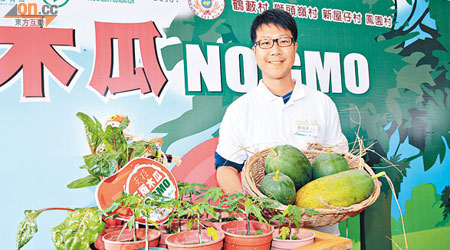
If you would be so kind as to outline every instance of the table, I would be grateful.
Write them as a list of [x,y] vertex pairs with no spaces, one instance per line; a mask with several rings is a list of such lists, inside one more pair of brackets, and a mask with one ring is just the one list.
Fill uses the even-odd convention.
[[305,229],[312,231],[316,234],[314,243],[309,245],[293,249],[296,250],[344,250],[351,249],[352,247],[352,240],[347,238],[341,237],[326,233],[320,232],[315,230]]

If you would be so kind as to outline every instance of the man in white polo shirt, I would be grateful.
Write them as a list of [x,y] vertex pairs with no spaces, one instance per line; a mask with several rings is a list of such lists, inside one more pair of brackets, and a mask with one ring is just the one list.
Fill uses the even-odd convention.
[[[244,163],[252,154],[271,146],[290,144],[301,149],[306,147],[308,142],[317,142],[325,145],[340,146],[344,149],[348,148],[346,139],[342,132],[338,113],[334,102],[325,94],[296,82],[292,79],[291,72],[297,49],[297,27],[295,21],[288,12],[276,9],[270,9],[258,15],[252,23],[251,32],[251,38],[254,45],[252,49],[258,66],[262,73],[262,79],[257,87],[239,98],[229,106],[225,114],[220,128],[219,141],[215,155],[218,184],[227,192],[244,192],[238,174],[242,169]],[[339,234],[337,224],[324,230],[329,233]]]

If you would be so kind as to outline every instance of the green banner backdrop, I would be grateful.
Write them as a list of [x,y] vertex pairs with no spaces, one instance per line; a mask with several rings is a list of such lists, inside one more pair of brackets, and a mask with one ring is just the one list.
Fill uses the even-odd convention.
[[[16,229],[24,210],[53,206],[83,207],[95,204],[92,189],[67,189],[66,184],[87,174],[79,167],[88,151],[83,125],[75,115],[78,111],[97,117],[103,124],[112,114],[125,114],[131,121],[129,131],[144,137],[163,137],[163,151],[182,157],[183,164],[171,170],[186,180],[214,184],[213,155],[223,114],[231,102],[257,85],[260,76],[251,51],[250,26],[256,15],[269,8],[279,8],[288,11],[296,20],[299,30],[297,56],[292,76],[299,82],[328,94],[335,102],[338,108],[344,133],[350,143],[359,136],[370,150],[365,159],[376,172],[385,171],[394,182],[395,193],[383,179],[382,192],[377,202],[360,215],[348,221],[349,237],[353,239],[354,249],[379,249],[404,248],[402,216],[410,249],[443,249],[450,230],[450,158],[449,154],[450,128],[448,101],[450,73],[450,28],[449,24],[450,2],[444,0],[350,1],[170,0],[132,1],[83,0],[47,1],[0,0],[0,132],[4,177],[1,186],[6,198],[1,208],[7,222],[1,233],[5,235],[7,249],[13,249]],[[52,249],[49,230],[62,220],[44,218],[39,233],[24,249]],[[346,235],[346,222],[340,224],[341,235]],[[398,206],[393,194],[398,198]]]

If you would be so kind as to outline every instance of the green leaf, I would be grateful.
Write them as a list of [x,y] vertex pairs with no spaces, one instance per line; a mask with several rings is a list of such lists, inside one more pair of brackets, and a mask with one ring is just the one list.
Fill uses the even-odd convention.
[[[350,103],[351,108],[350,113],[350,119],[357,122],[351,124],[352,128],[356,131],[358,128],[359,124],[358,124],[361,119],[363,127],[362,130],[367,133],[367,138],[376,138],[383,147],[388,146],[389,139],[383,129],[383,125],[387,123],[386,115],[378,110],[377,109],[378,106],[376,106],[372,103],[368,102],[363,106],[356,104]],[[365,122],[369,120],[371,122]]]
[[121,123],[120,122],[119,129],[123,131],[129,124],[129,122],[128,115],[127,117],[126,115]]
[[35,221],[36,217],[43,211],[40,210],[36,211],[26,210],[25,213],[26,218],[21,222],[19,223],[18,232],[16,238],[17,246],[17,250],[21,248],[31,240],[33,236],[37,233],[38,230],[37,225]]
[[86,187],[90,186],[94,186],[100,183],[101,179],[98,177],[91,175],[89,175],[85,177],[74,181],[68,184],[67,187],[73,189]]
[[86,134],[90,148],[90,149],[92,153],[96,152],[98,146],[102,143],[103,139],[103,133],[104,133],[100,122],[94,117],[94,121],[87,115],[83,113],[79,112],[78,111],[77,115],[81,120],[84,123],[85,127]]
[[415,52],[408,56],[403,58],[403,62],[404,61],[408,63],[398,71],[396,75],[397,88],[406,88],[419,94],[423,93],[421,87],[423,83],[427,83],[431,86],[436,85],[432,76],[431,73],[433,70],[430,64],[426,64],[418,65],[419,61],[423,59],[426,55],[422,52]]
[[271,223],[277,220],[278,220],[280,225],[284,222],[285,218],[286,217],[282,214],[277,214],[273,216],[269,221],[269,223]]
[[218,240],[218,233],[216,229],[212,227],[208,227],[207,230],[208,235],[212,237],[213,238],[213,242],[214,241]]
[[195,183],[179,182],[178,185],[179,192],[181,196],[181,199],[183,199],[183,197],[188,196],[191,198],[194,195],[201,195],[201,193],[196,189],[199,188],[204,188],[207,186],[203,184]]
[[96,208],[86,208],[82,209],[78,209],[73,212],[68,212],[68,215],[64,222],[52,229],[52,239],[55,245],[58,250],[88,250],[90,245],[96,240],[105,227],[104,223],[102,220],[100,211]]
[[88,170],[90,174],[98,177],[102,176],[107,177],[112,175],[115,171],[118,165],[123,159],[124,156],[123,153],[114,151],[105,151],[101,153],[84,156],[84,160]]
[[281,227],[280,232],[281,230],[281,236],[282,240],[286,240],[288,235],[289,235],[290,231],[291,230],[287,227]]
[[261,230],[256,230],[254,233],[254,235],[262,235],[263,233],[263,231]]
[[450,186],[445,186],[444,190],[442,190],[441,196],[441,200],[442,202],[440,206],[440,208],[444,208],[443,215],[443,222],[448,221],[450,213]]
[[188,226],[188,230],[192,230],[191,229],[194,225],[195,224],[195,220],[194,219],[190,219],[192,220],[189,220],[187,226]]
[[[450,92],[448,88],[441,91],[433,91],[423,88],[427,95],[431,98],[425,106],[425,112],[423,117],[417,117],[418,120],[422,121],[426,125],[424,133],[425,141],[425,146],[423,152],[424,170],[427,170],[433,166],[436,161],[443,162],[445,155],[450,144],[450,119],[448,105],[446,102],[446,96],[448,96]],[[417,120],[415,123],[421,124]]]
[[203,201],[210,201],[214,202],[218,201],[222,196],[223,198],[224,193],[221,187],[211,187],[210,188],[205,191],[207,192],[202,193],[200,197],[203,198]]
[[145,152],[149,154],[150,155],[157,156],[159,152],[158,153],[158,148],[154,143],[145,141],[132,141],[128,146],[128,151],[131,152],[130,157],[129,155],[129,160],[131,160],[137,157],[141,157],[144,153]]
[[113,127],[109,124],[106,128],[103,142],[105,145],[105,151],[113,151],[122,152],[126,154],[128,149],[126,140],[122,130],[121,127]]

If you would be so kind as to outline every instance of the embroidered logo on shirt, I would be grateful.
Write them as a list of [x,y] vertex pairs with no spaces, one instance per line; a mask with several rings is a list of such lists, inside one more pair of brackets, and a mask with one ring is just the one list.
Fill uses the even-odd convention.
[[316,121],[312,121],[307,120],[303,121],[296,121],[297,127],[296,135],[305,136],[310,136],[314,137],[318,136],[319,132],[319,123]]

